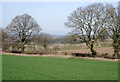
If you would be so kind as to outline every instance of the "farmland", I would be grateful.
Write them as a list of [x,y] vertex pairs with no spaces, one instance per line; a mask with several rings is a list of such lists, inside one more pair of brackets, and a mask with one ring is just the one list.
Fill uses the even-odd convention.
[[3,62],[2,60],[3,65],[2,69],[3,75],[3,80],[117,80],[118,78],[118,63],[116,62],[100,61],[85,59],[81,59],[63,58],[45,57],[33,57],[17,56],[3,55],[2,58]]
[[[94,3],[90,3],[83,5],[77,2],[72,4],[68,2],[62,3],[64,2],[56,3],[58,2],[53,3],[20,3],[19,4],[15,3],[10,4],[2,3],[4,4],[3,8],[5,8],[3,12],[6,13],[4,17],[4,25],[0,25],[0,34],[1,32],[0,44],[2,45],[0,48],[0,52],[2,52],[2,79],[5,80],[118,80],[118,59],[120,59],[120,30],[119,26],[120,26],[118,21],[120,18],[119,16],[118,3],[104,3],[98,2]],[[12,10],[12,16],[8,11]]]

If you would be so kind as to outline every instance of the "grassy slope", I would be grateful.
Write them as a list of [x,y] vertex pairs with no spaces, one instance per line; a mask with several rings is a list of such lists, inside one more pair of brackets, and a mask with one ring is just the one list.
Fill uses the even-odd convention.
[[91,60],[83,59],[71,59],[61,58],[43,57],[30,57],[16,56],[12,56],[4,55],[3,58],[3,80],[20,80],[18,79],[27,80],[61,80],[114,80],[118,79],[118,66],[117,62],[107,62]]

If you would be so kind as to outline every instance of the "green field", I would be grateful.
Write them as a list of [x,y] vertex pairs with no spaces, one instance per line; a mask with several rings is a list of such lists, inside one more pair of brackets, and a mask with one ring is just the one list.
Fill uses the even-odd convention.
[[118,63],[116,62],[112,62],[98,61],[86,59],[73,59],[49,57],[31,57],[17,56],[3,55],[2,58],[3,68],[2,66],[3,76],[3,80],[117,80],[118,78]]

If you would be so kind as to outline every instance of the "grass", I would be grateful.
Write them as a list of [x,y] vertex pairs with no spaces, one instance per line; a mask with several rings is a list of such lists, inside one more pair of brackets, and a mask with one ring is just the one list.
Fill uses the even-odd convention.
[[31,57],[17,56],[3,55],[2,60],[3,65],[2,68],[3,76],[3,80],[117,80],[118,78],[118,63],[116,62],[112,62],[98,61],[86,59],[69,59],[63,58],[45,57]]

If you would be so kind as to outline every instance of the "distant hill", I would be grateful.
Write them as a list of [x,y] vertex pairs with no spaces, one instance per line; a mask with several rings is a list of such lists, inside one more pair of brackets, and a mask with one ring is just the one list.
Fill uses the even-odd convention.
[[67,35],[60,35],[50,34],[53,38],[54,39],[62,38]]

